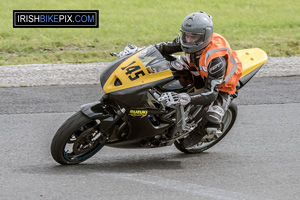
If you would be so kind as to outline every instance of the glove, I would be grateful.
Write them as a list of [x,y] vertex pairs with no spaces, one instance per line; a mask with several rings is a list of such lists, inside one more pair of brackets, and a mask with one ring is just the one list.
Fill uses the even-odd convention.
[[190,103],[191,101],[191,97],[186,93],[182,93],[178,94],[179,96],[179,98],[180,104],[184,106]]
[[172,61],[170,61],[170,67],[178,71],[185,70],[185,69],[189,70],[189,68],[188,64],[184,61],[182,56],[174,55],[173,58],[174,56],[176,60]]
[[161,95],[161,97],[157,100],[161,102],[165,101],[166,102],[166,106],[178,105],[182,105],[184,106],[190,103],[191,99],[191,97],[186,93],[182,93],[178,94],[174,92],[166,92]]
[[183,70],[184,68],[184,66],[182,65],[183,64],[176,60],[174,61],[170,61],[170,64],[171,68],[175,69],[176,70]]
[[134,45],[127,45],[124,49],[124,50],[118,53],[111,52],[110,55],[112,56],[116,56],[120,58],[126,56],[126,55],[130,55],[134,53],[138,50],[138,49],[139,48]]

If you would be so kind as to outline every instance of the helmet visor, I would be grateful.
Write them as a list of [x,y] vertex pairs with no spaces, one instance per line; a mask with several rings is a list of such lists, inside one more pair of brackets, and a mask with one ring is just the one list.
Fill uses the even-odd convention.
[[187,32],[182,32],[181,37],[182,37],[182,41],[187,44],[196,44],[200,42],[203,42],[204,40],[204,33],[195,34]]

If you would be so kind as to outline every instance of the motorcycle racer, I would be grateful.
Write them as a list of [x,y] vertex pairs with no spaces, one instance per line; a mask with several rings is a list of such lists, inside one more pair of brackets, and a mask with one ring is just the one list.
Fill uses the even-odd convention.
[[[242,74],[242,64],[239,60],[236,53],[231,49],[229,44],[224,37],[214,32],[214,28],[212,18],[210,15],[204,12],[196,12],[188,15],[183,21],[181,27],[181,35],[177,36],[172,42],[162,43],[156,44],[156,48],[165,56],[178,52],[184,52],[185,56],[181,60],[188,64],[189,70],[193,77],[195,89],[205,87],[201,90],[189,94],[189,100],[191,104],[206,105],[211,104],[205,118],[207,121],[205,127],[197,127],[189,136],[184,139],[182,144],[187,148],[192,146],[202,141],[212,141],[220,132],[220,127],[224,114],[227,110],[232,99],[231,95],[235,93],[238,81]],[[178,94],[179,100],[184,95],[184,104],[186,104],[187,99],[185,94]]]

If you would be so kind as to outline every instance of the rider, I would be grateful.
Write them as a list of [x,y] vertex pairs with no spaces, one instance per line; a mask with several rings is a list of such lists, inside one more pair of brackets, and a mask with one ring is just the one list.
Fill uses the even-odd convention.
[[180,60],[187,63],[189,70],[193,76],[194,82],[194,86],[197,88],[205,87],[201,90],[190,94],[179,94],[179,97],[185,97],[185,102],[189,95],[188,101],[192,104],[207,105],[211,104],[205,117],[206,121],[205,127],[198,127],[187,137],[183,141],[184,148],[190,147],[202,141],[211,141],[220,131],[222,118],[227,110],[232,99],[230,95],[235,93],[238,81],[242,74],[242,65],[237,56],[236,52],[231,49],[229,43],[220,35],[213,32],[213,22],[211,16],[204,12],[196,12],[187,16],[183,21],[181,28],[181,35],[177,36],[172,42],[156,44],[156,48],[164,55],[169,55],[174,53],[183,51],[186,55]]
[[180,99],[183,105],[189,104],[200,105],[210,105],[205,118],[205,126],[196,128],[183,140],[182,145],[186,148],[190,147],[202,141],[211,141],[221,133],[220,128],[222,119],[230,104],[232,99],[231,95],[236,93],[236,87],[242,74],[242,64],[239,60],[235,51],[232,50],[228,42],[220,35],[213,32],[213,24],[212,17],[208,14],[204,12],[195,12],[187,16],[183,21],[181,28],[181,35],[179,35],[171,42],[155,44],[155,47],[160,51],[163,56],[167,57],[171,54],[184,51],[185,57],[181,56],[177,61],[170,61],[180,63],[192,74],[194,87],[198,89],[205,87],[201,90],[187,94],[185,93],[175,94],[176,97]]

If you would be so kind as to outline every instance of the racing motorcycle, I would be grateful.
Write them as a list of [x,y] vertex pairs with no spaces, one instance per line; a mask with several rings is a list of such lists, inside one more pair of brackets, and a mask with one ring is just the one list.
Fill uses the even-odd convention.
[[[101,85],[105,93],[99,101],[86,104],[81,106],[80,110],[64,122],[55,134],[51,144],[51,153],[54,160],[63,165],[69,165],[81,163],[94,155],[105,146],[121,148],[152,148],[170,146],[174,144],[177,149],[185,153],[199,153],[207,150],[216,144],[225,137],[232,127],[237,117],[238,110],[236,104],[233,100],[223,118],[221,125],[221,134],[215,136],[213,140],[207,141],[201,141],[192,147],[186,148],[182,144],[183,139],[189,135],[196,127],[204,123],[204,117],[210,105],[177,105],[168,106],[162,94],[167,92],[186,93],[193,92],[194,88],[190,85],[183,86],[174,75],[174,71],[170,66],[169,61],[164,58],[154,46],[149,46],[131,55],[123,56],[108,65],[104,70],[100,76]],[[258,48],[236,51],[243,65],[243,75],[240,79],[237,88],[239,90],[254,76],[267,60],[267,56],[265,52]]]

